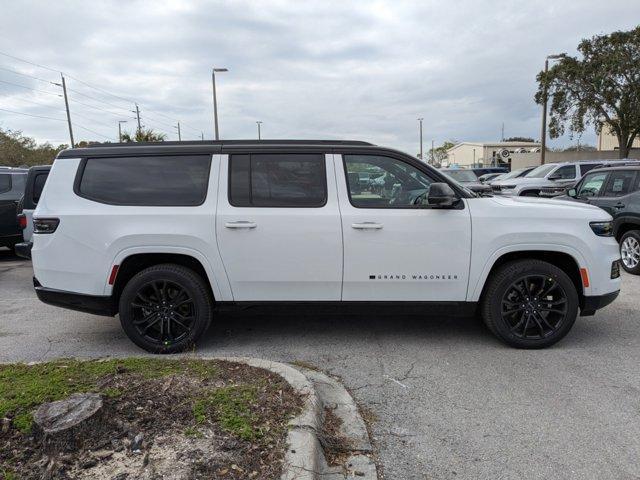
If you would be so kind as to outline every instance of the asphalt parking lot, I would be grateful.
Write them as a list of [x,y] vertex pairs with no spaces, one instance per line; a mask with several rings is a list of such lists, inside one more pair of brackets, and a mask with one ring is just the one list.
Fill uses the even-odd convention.
[[[373,435],[381,464],[387,479],[640,479],[640,301],[640,277],[625,275],[620,299],[593,317],[579,319],[568,337],[550,349],[535,351],[514,350],[500,344],[474,319],[423,319],[403,314],[381,318],[310,314],[302,318],[285,314],[252,316],[228,315],[217,319],[195,354],[251,356],[286,362],[299,361],[310,363],[340,377],[362,406],[374,414]],[[38,302],[31,285],[31,265],[0,249],[0,361],[31,361],[56,358],[139,355],[143,353],[124,336],[117,318],[98,317],[48,306]]]

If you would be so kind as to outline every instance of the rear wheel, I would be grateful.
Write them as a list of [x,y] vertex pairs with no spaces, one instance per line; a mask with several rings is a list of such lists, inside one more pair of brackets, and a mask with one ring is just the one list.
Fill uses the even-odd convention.
[[482,316],[487,326],[499,339],[512,346],[519,348],[543,348],[554,344],[564,337],[572,327],[577,317],[579,300],[575,285],[564,271],[547,262],[532,259],[513,261],[502,266],[489,278],[482,305]]
[[620,246],[621,262],[625,271],[636,275],[640,274],[640,230],[632,230],[625,233],[620,240]]
[[175,264],[162,264],[145,269],[134,276],[125,286],[120,297],[119,308],[121,324],[126,334],[135,344],[152,353],[176,353],[192,347],[207,329],[211,320],[213,307],[211,297],[204,281],[200,276],[190,269]]

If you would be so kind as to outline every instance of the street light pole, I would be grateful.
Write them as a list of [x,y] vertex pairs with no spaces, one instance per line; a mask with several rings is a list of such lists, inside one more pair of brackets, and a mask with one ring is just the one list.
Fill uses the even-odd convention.
[[180,122],[177,122],[177,127],[175,125],[174,128],[177,128],[178,139],[178,141],[181,141],[181,135]]
[[419,127],[420,147],[420,160],[424,162],[423,151],[423,119],[422,117],[417,119],[419,122]]
[[122,134],[121,127],[122,123],[127,123],[127,121],[125,120],[119,120],[118,123],[118,139],[121,144],[122,142]]
[[264,122],[260,121],[256,121],[257,126],[258,140],[261,140],[261,124]]
[[223,73],[221,72],[226,72],[229,70],[226,68],[215,68],[215,66],[212,70],[212,81],[213,101],[214,123],[214,136],[215,140],[219,140],[218,116],[217,111],[217,100],[216,91],[215,72]]
[[[545,82],[543,94],[543,110],[542,114],[541,137],[541,164],[545,164],[546,144],[546,134],[547,112],[547,104],[548,100],[547,87]],[[562,58],[566,56],[565,52],[560,54],[548,55],[545,59],[545,66],[544,70],[545,76],[545,80],[546,82],[546,75],[548,72],[549,60],[553,60]]]

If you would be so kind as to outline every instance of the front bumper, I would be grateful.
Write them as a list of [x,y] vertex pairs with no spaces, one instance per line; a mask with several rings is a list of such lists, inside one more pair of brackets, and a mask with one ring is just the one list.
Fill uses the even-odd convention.
[[619,290],[598,296],[586,296],[582,298],[580,316],[590,316],[594,315],[596,311],[612,303],[618,296],[620,292]]
[[40,285],[37,279],[34,276],[33,281],[35,290],[38,297],[44,303],[68,309],[104,316],[114,316],[117,312],[112,296],[101,296],[89,295],[47,288]]

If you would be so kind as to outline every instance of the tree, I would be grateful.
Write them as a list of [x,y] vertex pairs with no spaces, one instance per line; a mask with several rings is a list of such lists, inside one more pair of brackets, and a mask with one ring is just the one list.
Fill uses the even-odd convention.
[[162,133],[155,132],[150,128],[146,129],[142,128],[142,129],[136,131],[136,134],[132,137],[130,133],[126,132],[122,133],[122,142],[126,143],[133,142],[161,142],[166,139],[166,135]]
[[63,144],[54,146],[47,142],[39,145],[33,138],[24,136],[21,131],[4,130],[0,128],[0,163],[4,166],[27,166],[51,164],[59,152],[69,147],[67,144]]
[[551,98],[549,131],[551,138],[557,138],[565,132],[565,124],[571,134],[583,132],[587,125],[593,125],[598,133],[603,127],[610,128],[619,141],[619,158],[626,158],[636,136],[640,135],[640,26],[630,31],[619,31],[582,40],[577,48],[582,58],[565,56],[549,69],[548,73],[540,72],[537,77],[539,85],[535,97],[536,103],[543,104],[546,90]]
[[448,140],[450,141],[445,141],[442,145],[433,149],[429,149],[426,160],[431,162],[433,158],[433,165],[438,165],[442,164],[443,160],[447,158],[447,151],[458,143],[457,141],[453,140]]
[[532,143],[536,141],[532,138],[528,137],[519,137],[515,136],[517,137],[511,137],[504,139],[504,142],[528,142]]

